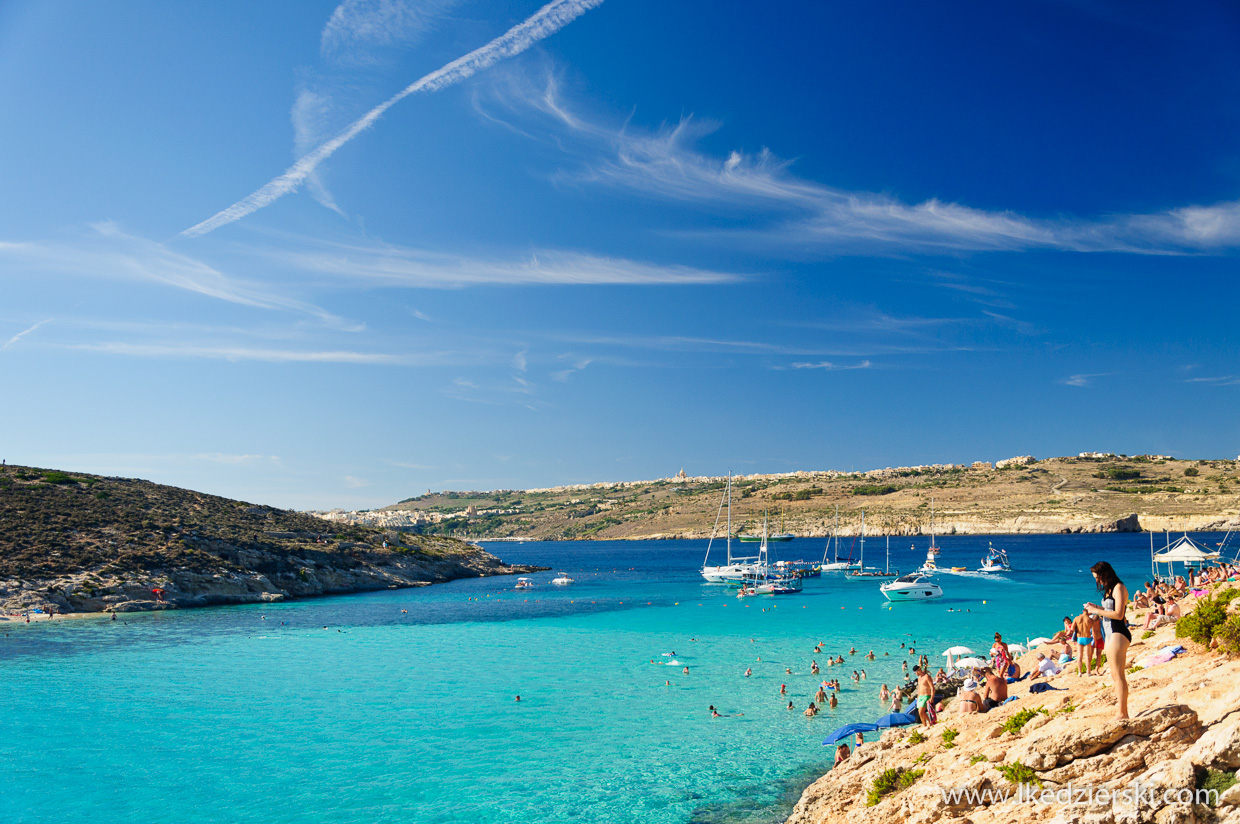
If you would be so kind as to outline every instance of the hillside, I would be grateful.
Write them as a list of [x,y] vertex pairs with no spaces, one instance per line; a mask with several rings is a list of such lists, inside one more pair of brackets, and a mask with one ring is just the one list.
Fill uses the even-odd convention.
[[328,594],[422,585],[456,578],[524,572],[532,568],[509,566],[490,554],[456,539],[334,524],[306,515],[137,480],[14,466],[0,470],[0,607],[9,610],[43,606],[60,611],[136,610],[280,600]]
[[[1053,533],[1057,532],[1224,529],[1240,523],[1240,470],[1234,460],[1181,460],[1147,456],[1097,458],[1054,458],[997,468],[984,464],[876,470],[864,473],[808,472],[733,478],[733,528],[738,533],[760,534],[764,512],[770,512],[771,532],[786,531],[802,536],[824,536],[831,531],[837,504],[842,534],[857,534],[863,509],[869,534],[915,535],[929,533],[931,498],[939,534]],[[414,529],[421,534],[453,534],[472,538],[595,539],[696,538],[710,536],[726,483],[723,477],[587,485],[543,490],[437,493],[411,498],[373,513],[359,513],[363,521],[399,524],[420,520]]]

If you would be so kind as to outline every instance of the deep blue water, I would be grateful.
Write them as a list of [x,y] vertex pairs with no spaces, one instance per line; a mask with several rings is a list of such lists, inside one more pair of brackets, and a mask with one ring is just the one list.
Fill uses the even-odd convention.
[[[901,641],[941,663],[941,650],[962,643],[984,653],[995,630],[1011,641],[1056,632],[1061,616],[1096,598],[1088,566],[1107,559],[1134,588],[1149,576],[1149,535],[942,537],[940,565],[976,567],[990,539],[1008,550],[1017,570],[1004,576],[940,575],[946,597],[935,602],[888,605],[874,585],[812,578],[799,596],[737,600],[731,590],[699,579],[706,541],[492,544],[489,548],[509,562],[548,565],[577,579],[569,588],[551,587],[552,572],[535,575],[534,591],[513,590],[514,578],[474,579],[425,588],[296,602],[126,616],[121,622],[85,620],[8,627],[0,645],[0,755],[8,773],[0,797],[0,819],[13,824],[83,819],[260,822],[615,822],[769,822],[782,820],[805,785],[830,768],[830,750],[820,742],[836,726],[881,715],[877,688],[900,681]],[[840,706],[808,720],[801,712],[826,676],[843,680]],[[925,539],[893,541],[893,565],[912,570],[925,557]],[[820,559],[821,540],[775,545],[782,558]],[[881,563],[882,539],[868,542],[868,561]],[[845,655],[845,667],[825,667],[826,653]],[[847,652],[851,646],[880,656],[873,664]],[[864,667],[869,677],[858,686],[847,677]],[[812,658],[823,665],[820,678],[809,673]],[[709,704],[731,717],[710,719]]]

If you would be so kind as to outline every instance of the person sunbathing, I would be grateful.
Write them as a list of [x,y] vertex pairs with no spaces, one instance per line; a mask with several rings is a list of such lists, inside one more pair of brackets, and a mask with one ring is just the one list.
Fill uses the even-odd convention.
[[1042,653],[1037,653],[1038,663],[1036,669],[1031,673],[1030,680],[1040,677],[1048,678],[1059,675],[1062,671],[1055,663],[1052,659],[1048,658]]
[[1143,630],[1148,631],[1156,628],[1160,626],[1165,616],[1164,605],[1155,605],[1148,613],[1142,626]]
[[959,707],[958,714],[970,714],[977,713],[982,711],[982,701],[981,697],[977,691],[977,682],[971,678],[964,681],[961,691],[957,695]]

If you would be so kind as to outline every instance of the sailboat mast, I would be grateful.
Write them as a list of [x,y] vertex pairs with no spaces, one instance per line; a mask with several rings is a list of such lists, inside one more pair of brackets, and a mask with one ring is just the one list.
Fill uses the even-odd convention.
[[886,537],[886,564],[885,573],[890,573],[890,532]]
[[730,471],[729,470],[727,484],[727,511],[728,515],[727,530],[727,539],[726,543],[727,551],[727,567],[732,565],[731,549],[732,535],[732,521],[731,498],[731,488],[732,484]]
[[860,554],[860,568],[864,571],[864,554],[865,532],[865,511],[862,509],[861,518]]

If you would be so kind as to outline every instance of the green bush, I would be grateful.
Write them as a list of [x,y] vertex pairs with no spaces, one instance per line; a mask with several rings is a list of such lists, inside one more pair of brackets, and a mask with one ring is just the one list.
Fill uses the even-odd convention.
[[1176,637],[1183,638],[1187,637],[1201,644],[1209,644],[1216,628],[1227,620],[1226,601],[1221,601],[1211,597],[1206,597],[1199,601],[1195,610],[1191,613],[1179,619],[1176,624]]
[[945,749],[949,749],[955,747],[954,740],[959,734],[957,730],[950,728],[943,730],[942,737],[943,745]]
[[922,743],[927,740],[927,737],[923,734],[921,730],[914,730],[909,737],[910,744],[916,745]]
[[1199,475],[1199,469],[1195,467],[1189,467],[1184,470],[1183,474],[1188,477],[1193,477]]
[[1147,630],[1142,633],[1141,640],[1145,640],[1151,637],[1155,634],[1153,630]]
[[1217,592],[1213,597],[1215,601],[1221,604],[1228,604],[1233,600],[1240,596],[1240,588],[1232,588]]
[[1094,474],[1094,477],[1115,480],[1131,480],[1141,477],[1142,471],[1125,467],[1110,467]]
[[1235,772],[1226,772],[1210,769],[1198,770],[1196,777],[1197,789],[1211,791],[1208,802],[1211,807],[1216,806],[1218,796],[1237,783],[1237,776]]
[[1049,715],[1048,711],[1042,707],[1022,709],[1002,723],[1002,729],[1015,735],[1026,723],[1039,714]]
[[1042,788],[1043,783],[1034,770],[1024,765],[1019,760],[1010,764],[1000,765],[997,769],[1002,776],[1010,783],[1032,785]]
[[1233,615],[1214,629],[1214,636],[1219,639],[1219,648],[1230,655],[1240,655],[1240,615]]
[[855,487],[851,490],[851,494],[856,495],[874,496],[879,495],[886,495],[898,491],[898,486],[888,484],[886,485],[860,485]]
[[48,483],[61,485],[75,483],[79,480],[61,471],[52,470],[43,473],[43,480]]
[[890,768],[881,773],[874,781],[867,793],[867,806],[875,806],[887,795],[897,792],[910,786],[920,777],[924,774],[924,770],[905,770],[901,768]]
[[973,756],[970,760],[970,765],[988,761],[987,756],[981,754]]

